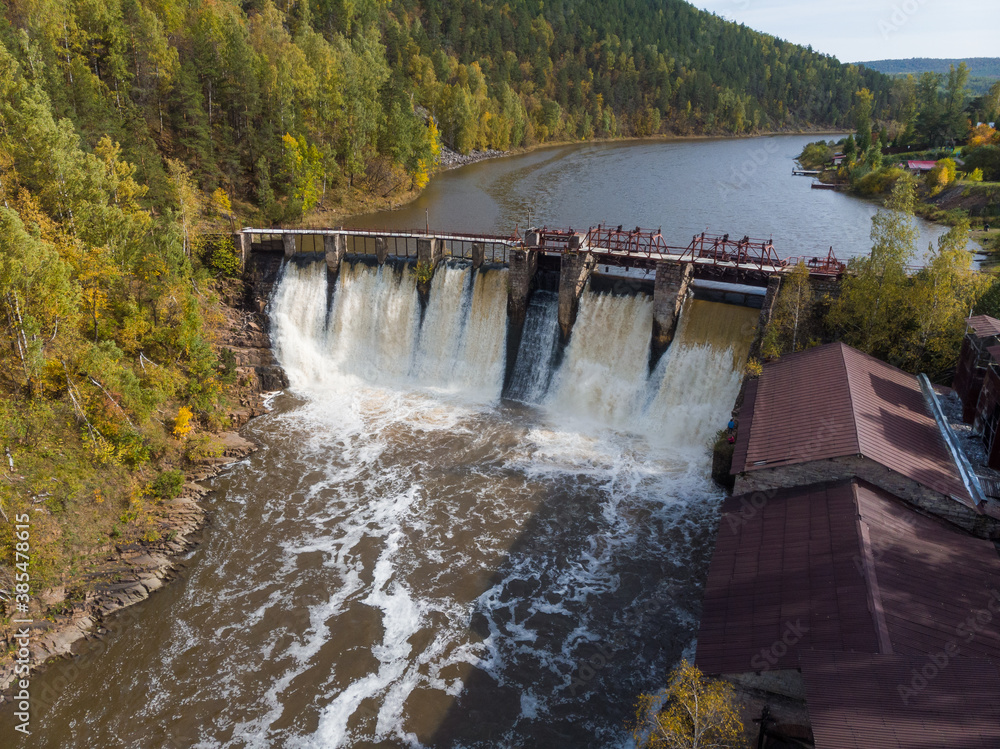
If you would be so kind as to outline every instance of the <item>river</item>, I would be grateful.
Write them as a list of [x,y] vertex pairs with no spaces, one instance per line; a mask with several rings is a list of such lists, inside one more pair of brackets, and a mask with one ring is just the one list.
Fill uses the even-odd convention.
[[[432,230],[508,233],[528,225],[583,229],[600,223],[661,230],[668,244],[686,246],[694,234],[706,232],[772,240],[781,257],[825,257],[831,246],[840,260],[869,252],[871,218],[877,211],[875,204],[840,192],[811,189],[812,178],[791,176],[794,159],[806,144],[820,138],[815,135],[785,135],[748,139],[649,140],[560,146],[540,149],[512,157],[477,163],[438,175],[420,197],[396,210],[375,213],[346,220],[344,224],[361,228],[424,228],[428,223]],[[947,229],[918,218],[918,249],[921,254]]]
[[[275,351],[292,383],[246,431],[262,448],[215,480],[208,504],[212,520],[182,579],[117,619],[107,640],[92,644],[84,661],[57,663],[33,680],[32,747],[628,747],[627,721],[638,693],[659,688],[680,658],[691,657],[722,492],[709,479],[710,439],[729,417],[758,313],[746,308],[687,300],[676,339],[652,373],[647,365],[653,306],[648,295],[617,296],[585,290],[570,342],[559,351],[554,294],[540,290],[532,297],[511,384],[504,393],[507,271],[448,262],[437,269],[426,310],[421,310],[411,268],[345,263],[332,290],[323,264],[302,259],[286,264],[271,305]],[[618,144],[549,149],[445,173],[418,201],[400,211],[357,219],[366,225],[422,226],[425,208],[433,226],[472,231],[506,231],[532,211],[532,222],[582,226],[601,221],[659,227],[678,240],[704,229],[773,237],[785,254],[816,253],[833,243],[841,257],[864,249],[872,207],[838,194],[809,190],[809,180],[790,177],[791,160],[808,137],[757,140]],[[11,715],[3,714],[0,735],[14,738]]]

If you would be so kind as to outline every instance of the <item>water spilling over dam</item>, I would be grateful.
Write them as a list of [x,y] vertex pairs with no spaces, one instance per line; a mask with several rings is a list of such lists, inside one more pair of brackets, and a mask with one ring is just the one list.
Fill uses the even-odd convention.
[[[572,337],[560,343],[556,293],[534,291],[506,386],[508,270],[449,261],[438,266],[424,307],[413,265],[343,262],[332,289],[325,262],[286,261],[270,305],[275,351],[292,384],[268,415],[250,424],[262,449],[218,481],[214,525],[188,581],[150,600],[149,626],[126,629],[114,646],[127,649],[136,667],[119,672],[113,659],[99,659],[52,709],[39,745],[167,745],[211,747],[387,747],[628,746],[625,724],[638,692],[659,688],[669,670],[692,645],[721,492],[709,480],[709,440],[728,418],[758,312],[741,307],[687,300],[673,343],[650,372],[649,352],[653,314],[651,295],[582,294]],[[93,683],[107,683],[107,701],[90,698]],[[64,718],[86,711],[87,724]]]

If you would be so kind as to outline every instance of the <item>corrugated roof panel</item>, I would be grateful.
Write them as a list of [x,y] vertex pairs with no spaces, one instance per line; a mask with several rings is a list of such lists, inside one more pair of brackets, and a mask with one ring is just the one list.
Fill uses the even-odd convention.
[[977,337],[981,338],[1000,335],[1000,321],[988,315],[979,315],[970,317],[966,321],[967,325]]
[[840,342],[786,356],[766,366],[757,386],[749,432],[742,429],[736,444],[742,461],[734,464],[734,473],[861,454],[921,484],[972,506],[972,501],[928,407],[915,377]]
[[914,674],[923,670],[929,663],[927,656],[888,655],[804,650],[800,652],[801,668],[806,688],[808,707],[816,749],[929,749],[933,747],[961,747],[965,749],[995,749],[1000,746],[1000,702],[983,696],[997,694],[1000,689],[1000,675],[995,664],[987,660],[962,657],[950,658],[945,668],[935,668],[933,678],[925,680],[919,689],[913,689]]
[[[949,642],[960,639],[963,654],[1000,659],[1000,629],[979,627],[970,641],[959,627],[978,612],[1000,604],[1000,558],[991,542],[971,536],[938,519],[920,515],[890,494],[857,479],[833,484],[820,484],[777,492],[761,510],[734,527],[727,518],[742,509],[742,496],[726,499],[705,593],[696,662],[707,673],[732,673],[761,670],[761,653],[767,653],[800,619],[807,629],[795,646],[767,665],[773,668],[794,668],[795,648],[807,647],[875,653],[924,654],[942,650]],[[879,645],[878,626],[883,626],[884,647]],[[862,529],[868,537],[867,554],[863,545]]]

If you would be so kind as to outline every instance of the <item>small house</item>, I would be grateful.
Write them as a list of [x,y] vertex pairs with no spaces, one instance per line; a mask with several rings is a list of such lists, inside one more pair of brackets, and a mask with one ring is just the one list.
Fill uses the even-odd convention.
[[1000,535],[1000,502],[983,496],[959,462],[963,458],[935,416],[934,393],[923,389],[916,377],[839,342],[792,354],[765,365],[759,379],[748,381],[740,411],[731,472],[735,475],[734,494],[745,494],[858,477],[930,513],[946,519],[982,537]]

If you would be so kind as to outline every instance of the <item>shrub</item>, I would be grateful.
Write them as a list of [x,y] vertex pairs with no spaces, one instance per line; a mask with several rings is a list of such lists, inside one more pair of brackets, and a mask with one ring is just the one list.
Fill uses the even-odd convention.
[[193,415],[192,411],[186,406],[179,407],[178,413],[175,419],[173,431],[174,436],[182,440],[192,431],[193,427],[190,422]]
[[240,259],[231,237],[225,236],[216,239],[211,248],[210,263],[211,268],[225,276],[238,277],[242,270]]
[[152,483],[149,488],[150,494],[164,500],[173,499],[179,495],[183,487],[185,476],[180,470],[172,469],[172,470],[163,471]]
[[898,167],[886,167],[877,171],[868,173],[855,184],[855,191],[861,195],[870,196],[889,193],[898,179],[905,176],[906,172]]

